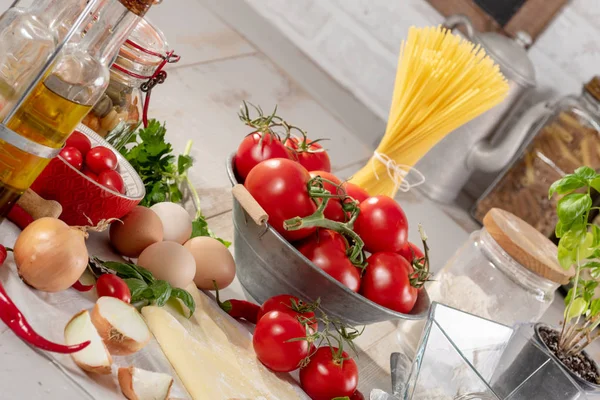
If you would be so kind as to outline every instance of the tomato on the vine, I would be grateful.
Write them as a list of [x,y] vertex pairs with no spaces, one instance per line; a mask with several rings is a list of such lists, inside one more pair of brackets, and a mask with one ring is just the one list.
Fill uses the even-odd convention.
[[357,390],[350,396],[350,400],[365,400],[365,398],[363,394],[359,391]]
[[124,302],[130,303],[131,299],[131,294],[130,290],[124,280],[116,275],[112,274],[102,274],[98,279],[96,283],[96,289],[98,297],[108,296],[113,297],[119,299]]
[[306,328],[299,322],[297,318],[287,313],[278,311],[271,311],[264,315],[257,323],[253,338],[253,346],[258,359],[267,367],[272,370],[278,372],[289,372],[297,369],[300,365],[301,361],[307,357],[309,353],[309,342],[306,340],[292,340],[306,337]]
[[297,319],[302,323],[306,323],[315,333],[318,329],[318,322],[316,319],[315,314],[311,307],[294,296],[285,294],[274,296],[266,300],[261,306],[257,316],[257,322],[267,313],[273,311],[278,311],[289,314]]
[[330,400],[337,397],[352,396],[355,392],[358,385],[358,368],[354,360],[350,358],[346,351],[339,354],[339,349],[332,347],[320,347],[311,357],[309,363],[304,367],[300,369],[300,380],[302,389],[310,396],[312,400]]
[[340,234],[334,231],[326,229],[319,229],[318,232],[301,243],[297,245],[297,248],[302,254],[325,272],[351,290],[357,293],[360,287],[360,273],[358,268],[352,264],[346,253],[346,241]]
[[[341,185],[341,180],[331,173],[324,171],[311,171],[310,174],[312,178],[319,176],[323,179],[323,187],[333,195],[339,194],[343,194],[339,185]],[[340,222],[344,222],[346,219],[346,214],[343,209],[340,199],[330,198],[324,212],[325,217],[328,219]]]
[[413,268],[406,259],[397,253],[387,252],[373,253],[367,260],[368,265],[362,278],[361,289],[360,293],[370,300],[385,307],[401,313],[409,313],[413,308],[416,302],[418,295],[418,289],[412,286],[410,281],[410,277],[413,273]]
[[406,243],[408,235],[408,222],[405,213],[397,202],[388,196],[380,195],[369,198],[359,204],[360,212],[354,226],[354,230],[361,238],[364,242],[366,251],[373,253],[385,251],[395,252],[399,252]]
[[342,187],[346,192],[346,194],[356,200],[360,203],[367,199],[369,195],[366,191],[359,186],[350,182],[344,182],[342,186]]
[[326,150],[318,143],[306,138],[291,137],[286,140],[285,144],[291,152],[293,159],[297,160],[302,165],[309,171],[322,171],[331,172],[331,165],[329,156]]
[[407,242],[398,253],[399,254],[405,258],[410,264],[412,264],[414,259],[420,259],[424,257],[423,253],[417,246],[412,243],[407,241]]
[[245,182],[245,186],[249,192],[268,214],[269,218],[268,223],[288,241],[299,240],[305,238],[314,232],[315,228],[304,228],[293,231],[285,231],[283,221],[296,217],[306,217],[316,212],[316,205],[309,195],[307,186],[311,177],[307,170],[299,164],[291,160],[278,158],[264,161],[259,164],[250,171]]
[[261,162],[269,159],[280,158],[289,159],[289,154],[287,149],[276,134],[270,133],[255,132],[248,135],[243,139],[238,148],[234,159],[235,169],[238,176],[244,181],[252,169]]

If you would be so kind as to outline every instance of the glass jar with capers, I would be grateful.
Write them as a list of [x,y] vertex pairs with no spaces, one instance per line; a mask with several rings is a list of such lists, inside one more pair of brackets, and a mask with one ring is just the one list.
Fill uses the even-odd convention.
[[144,103],[141,87],[148,82],[163,65],[169,53],[166,40],[162,32],[146,20],[142,19],[128,39],[122,46],[116,59],[110,70],[110,83],[105,93],[82,122],[103,137],[114,147],[118,149],[125,145],[142,120]]

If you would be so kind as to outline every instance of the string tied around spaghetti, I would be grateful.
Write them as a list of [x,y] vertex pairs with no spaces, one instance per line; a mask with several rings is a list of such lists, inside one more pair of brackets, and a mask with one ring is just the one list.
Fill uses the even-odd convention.
[[[399,164],[388,155],[375,151],[372,158],[372,170],[377,180],[380,179],[375,166],[375,161],[378,161],[385,165],[388,176],[394,184],[394,192],[398,191],[407,192],[411,189],[424,183],[425,179],[424,175],[415,168],[407,165]],[[414,182],[411,182],[412,179],[408,179],[409,175],[416,178]]]

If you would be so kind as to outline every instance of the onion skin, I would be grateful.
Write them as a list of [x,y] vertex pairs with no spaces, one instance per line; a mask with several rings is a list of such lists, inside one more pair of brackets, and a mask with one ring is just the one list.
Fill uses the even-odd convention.
[[[113,355],[124,356],[132,354],[140,350],[147,345],[151,337],[150,335],[147,341],[143,342],[138,342],[122,333],[111,325],[111,323],[105,318],[102,315],[97,302],[90,314],[92,322],[102,339],[109,352]],[[129,306],[133,308],[130,304]]]
[[87,235],[83,230],[70,227],[62,221],[55,218],[45,217],[36,220],[24,229],[17,239],[14,248],[14,257],[21,279],[27,284],[39,290],[47,292],[58,292],[69,288],[76,283],[86,269],[88,262],[88,254],[85,242]]

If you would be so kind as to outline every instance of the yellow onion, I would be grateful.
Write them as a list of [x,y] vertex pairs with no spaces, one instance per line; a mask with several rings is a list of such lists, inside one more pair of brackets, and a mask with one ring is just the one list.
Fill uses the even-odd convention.
[[45,217],[34,221],[24,229],[17,239],[14,248],[14,257],[20,276],[25,283],[39,290],[49,292],[56,292],[64,290],[70,287],[78,280],[85,270],[88,262],[88,254],[85,241],[88,235],[81,227],[71,227],[62,221],[55,218]]

